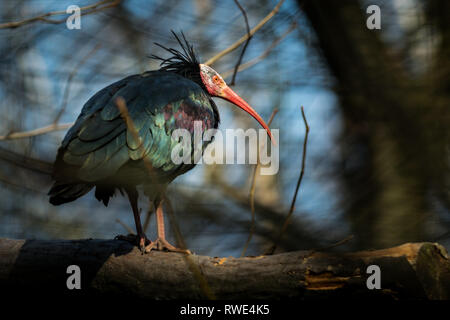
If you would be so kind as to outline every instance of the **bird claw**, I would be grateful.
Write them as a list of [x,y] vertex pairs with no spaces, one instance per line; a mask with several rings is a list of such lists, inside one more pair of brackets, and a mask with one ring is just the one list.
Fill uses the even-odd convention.
[[157,239],[149,244],[145,247],[145,252],[148,253],[152,250],[175,252],[176,252],[188,254],[192,254],[190,250],[178,248],[172,245],[166,240],[161,238],[157,238]]
[[145,237],[147,236],[138,236],[134,234],[130,234],[126,235],[117,235],[114,239],[119,240],[126,241],[133,244],[137,244],[138,247],[142,254],[144,254],[146,249],[146,245],[151,245],[152,242]]
[[137,244],[138,247],[142,254],[148,253],[152,250],[175,252],[189,254],[193,254],[189,250],[185,249],[181,249],[176,247],[172,245],[166,240],[162,238],[158,238],[153,242],[149,240],[144,236],[140,237],[134,234],[129,234],[127,235],[119,235],[114,238],[118,240],[126,241],[133,244]]

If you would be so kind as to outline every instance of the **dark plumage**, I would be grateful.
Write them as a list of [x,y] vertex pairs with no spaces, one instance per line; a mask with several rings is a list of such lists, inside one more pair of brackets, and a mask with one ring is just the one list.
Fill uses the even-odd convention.
[[[171,54],[170,58],[151,57],[161,61],[161,68],[157,71],[149,71],[142,74],[130,76],[112,84],[96,93],[83,107],[81,113],[73,126],[69,129],[59,149],[54,166],[53,178],[55,181],[49,192],[51,204],[58,205],[75,200],[95,188],[95,197],[107,205],[117,190],[128,195],[135,219],[139,247],[145,252],[155,249],[187,252],[170,245],[165,239],[162,206],[162,198],[168,184],[179,175],[193,168],[194,164],[175,164],[171,158],[172,150],[179,141],[171,137],[175,129],[186,129],[193,134],[195,121],[201,121],[203,133],[206,129],[217,128],[219,123],[219,114],[212,97],[220,97],[233,103],[253,116],[267,131],[270,137],[270,130],[258,114],[241,98],[229,88],[217,72],[208,66],[199,63],[192,47],[182,33],[182,39],[173,33],[181,47],[181,51],[160,46]],[[158,228],[158,239],[152,243],[148,241],[143,232],[139,215],[137,185],[142,185],[145,193],[155,205]],[[128,117],[119,110],[119,100],[125,102]],[[194,139],[191,139],[192,148],[191,160],[195,149]]]
[[[207,92],[195,82],[179,74],[187,75],[188,67],[182,68],[178,62],[177,68],[173,66],[168,69],[168,61],[163,61],[163,67],[159,70],[131,76],[112,84],[95,94],[84,106],[78,119],[66,135],[58,152],[53,175],[55,182],[49,193],[51,203],[57,205],[74,200],[88,192],[95,187],[97,199],[107,205],[115,190],[143,184],[147,194],[154,199],[158,198],[168,184],[178,175],[192,168],[192,165],[176,165],[170,160],[171,148],[178,142],[171,139],[173,129],[182,128],[192,131],[194,121],[203,121],[205,129],[218,127],[219,118],[216,106]],[[134,141],[132,134],[121,117],[115,101],[116,97],[122,97],[125,101],[135,128],[142,141]],[[144,164],[144,160],[154,168],[151,173]],[[172,53],[176,51],[167,49]]]
[[173,72],[183,76],[199,84],[202,88],[206,90],[200,76],[200,63],[194,51],[193,46],[189,44],[182,32],[183,41],[172,31],[172,33],[177,41],[180,45],[182,49],[182,52],[172,48],[168,48],[158,43],[154,43],[158,46],[162,48],[172,54],[169,58],[164,59],[156,55],[149,56],[153,59],[160,60],[161,62],[160,66],[160,70],[163,71]]

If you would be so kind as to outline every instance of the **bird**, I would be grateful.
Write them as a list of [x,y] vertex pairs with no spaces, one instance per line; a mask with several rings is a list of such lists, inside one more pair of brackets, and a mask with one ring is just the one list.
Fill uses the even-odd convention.
[[[166,188],[175,178],[193,168],[196,163],[186,163],[176,164],[171,158],[171,152],[178,141],[171,136],[175,129],[186,129],[192,134],[195,120],[201,122],[202,132],[208,129],[217,129],[220,121],[219,110],[212,98],[217,97],[228,101],[245,111],[258,121],[272,140],[271,131],[259,114],[243,99],[228,86],[219,73],[206,64],[201,64],[193,47],[181,31],[181,36],[171,31],[181,49],[168,48],[155,42],[170,55],[167,59],[155,55],[149,56],[160,62],[160,69],[132,75],[113,83],[94,94],[84,105],[76,121],[66,134],[58,149],[52,175],[53,183],[48,193],[50,204],[59,205],[76,200],[95,188],[95,198],[106,206],[117,191],[128,198],[134,216],[136,235],[123,236],[119,238],[134,242],[144,254],[154,250],[190,253],[189,250],[178,248],[168,242],[165,236],[163,205]],[[138,186],[142,186],[144,195],[148,197],[156,210],[157,230],[157,239],[153,241],[148,240],[142,228],[138,206]],[[205,147],[211,140],[203,143]]]

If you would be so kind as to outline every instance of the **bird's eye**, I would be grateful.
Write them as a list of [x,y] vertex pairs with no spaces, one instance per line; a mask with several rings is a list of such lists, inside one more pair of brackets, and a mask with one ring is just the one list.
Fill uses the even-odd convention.
[[213,76],[212,80],[213,78],[213,80],[216,84],[220,84],[220,80],[218,76],[216,75],[214,76]]

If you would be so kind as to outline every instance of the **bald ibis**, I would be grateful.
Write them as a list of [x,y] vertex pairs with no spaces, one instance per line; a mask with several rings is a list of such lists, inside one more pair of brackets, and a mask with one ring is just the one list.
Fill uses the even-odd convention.
[[[212,97],[222,98],[245,110],[263,126],[271,138],[270,129],[254,109],[253,109],[229,87],[217,72],[205,64],[200,64],[193,48],[182,33],[182,38],[173,33],[181,48],[181,51],[158,45],[172,55],[166,59],[153,55],[152,58],[161,60],[160,69],[129,76],[102,89],[87,101],[73,126],[69,129],[58,150],[54,166],[53,176],[54,183],[49,192],[50,204],[57,205],[73,201],[87,193],[95,187],[95,197],[106,206],[116,190],[127,194],[134,216],[137,234],[134,239],[142,252],[148,252],[153,249],[181,252],[188,252],[173,246],[165,240],[162,201],[167,185],[175,178],[193,168],[195,164],[175,164],[171,159],[171,151],[178,142],[171,135],[175,129],[183,128],[193,132],[194,121],[201,121],[203,133],[206,129],[217,128],[219,123],[219,113]],[[141,224],[138,207],[138,185],[142,185],[144,192],[153,203],[156,210],[158,237],[155,241],[149,241],[144,234]],[[134,128],[130,128],[117,105],[119,98],[124,101]]]

